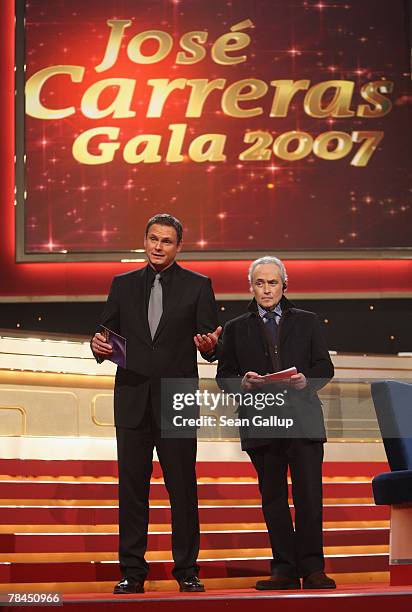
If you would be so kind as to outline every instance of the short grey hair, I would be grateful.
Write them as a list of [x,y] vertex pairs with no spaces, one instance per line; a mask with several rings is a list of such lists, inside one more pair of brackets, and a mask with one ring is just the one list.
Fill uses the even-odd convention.
[[286,284],[288,279],[286,269],[283,263],[279,258],[272,256],[264,256],[252,262],[249,268],[248,273],[248,278],[250,285],[252,282],[253,274],[255,270],[259,265],[272,264],[276,265],[279,269],[281,278],[283,284]]

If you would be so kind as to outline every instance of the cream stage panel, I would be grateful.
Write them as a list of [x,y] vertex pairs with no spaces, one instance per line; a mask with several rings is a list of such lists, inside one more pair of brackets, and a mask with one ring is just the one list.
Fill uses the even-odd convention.
[[[115,366],[109,362],[98,365],[91,354],[88,341],[84,338],[30,337],[5,331],[0,335],[0,434],[2,438],[3,457],[48,458],[83,458],[110,459],[116,456],[113,421],[113,390]],[[325,448],[327,460],[386,460],[370,393],[370,381],[380,379],[392,379],[412,381],[412,355],[407,353],[396,355],[350,355],[331,352],[335,368],[335,379],[320,391],[320,395],[323,405],[329,441]],[[237,440],[215,435],[199,440],[199,460],[247,460],[245,454],[241,452]],[[200,389],[216,389],[214,381],[216,366],[199,359]]]

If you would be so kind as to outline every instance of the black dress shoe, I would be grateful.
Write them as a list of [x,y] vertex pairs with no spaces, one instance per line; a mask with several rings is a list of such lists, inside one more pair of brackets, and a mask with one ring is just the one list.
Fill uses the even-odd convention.
[[126,577],[123,577],[114,588],[113,593],[116,594],[125,594],[140,593],[144,593],[144,589],[143,582],[141,581]]
[[303,578],[303,589],[336,589],[336,584],[334,580],[326,575],[323,571],[316,571]]
[[180,580],[179,579],[180,592],[204,592],[205,588],[196,575],[186,577]]
[[300,580],[297,578],[293,578],[289,576],[283,575],[273,575],[270,579],[262,580],[257,581],[255,587],[258,590],[296,590],[301,588]]

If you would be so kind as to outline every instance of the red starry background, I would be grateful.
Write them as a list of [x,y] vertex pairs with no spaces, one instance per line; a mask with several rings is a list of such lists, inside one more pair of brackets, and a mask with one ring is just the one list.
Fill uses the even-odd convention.
[[[55,77],[43,88],[42,101],[51,108],[74,106],[77,112],[66,119],[46,121],[26,116],[26,170],[25,249],[27,253],[77,252],[84,253],[120,252],[141,248],[146,218],[158,212],[171,212],[185,224],[185,251],[249,251],[347,249],[407,247],[411,245],[411,101],[406,14],[403,0],[388,2],[369,0],[345,2],[249,0],[103,0],[31,0],[26,3],[26,78],[46,67],[61,64],[86,66],[83,83],[72,83],[67,75]],[[303,107],[304,91],[296,95],[286,118],[269,118],[274,92],[272,86],[262,99],[241,104],[245,107],[263,106],[263,115],[249,119],[228,117],[221,112],[221,91],[214,91],[206,101],[201,118],[185,118],[189,89],[174,92],[168,99],[161,118],[146,118],[151,89],[146,83],[150,78],[227,78],[226,86],[242,78],[257,78],[267,82],[280,79],[311,79],[311,85],[334,78],[355,81],[352,109],[365,102],[359,94],[362,84],[383,78],[394,81],[393,110],[383,118],[315,119],[305,114]],[[360,145],[354,145],[351,153],[339,161],[326,161],[312,155],[294,163],[273,157],[269,161],[239,162],[238,155],[249,146],[242,141],[246,130],[266,130],[275,136],[294,129],[309,132],[314,138],[325,131],[384,130],[384,138],[366,167],[356,168],[349,164]],[[90,84],[113,76],[137,79],[132,109],[137,115],[130,119],[89,119],[80,112],[81,97]],[[192,139],[204,133],[226,133],[226,162],[165,162],[170,131],[168,125],[185,122],[188,127],[183,150],[184,155]],[[120,127],[119,148],[112,163],[93,166],[78,163],[72,156],[72,144],[78,134],[99,126]],[[164,30],[172,35],[175,42],[169,57],[155,65],[138,65],[128,59],[125,46],[136,33],[150,29]],[[210,59],[210,48],[214,41],[236,23],[250,18],[256,27],[248,30],[252,43],[238,54],[247,54],[247,62],[233,66],[220,66]],[[136,134],[161,134],[160,164],[127,164],[122,157],[123,145]],[[207,58],[196,64],[184,66],[175,65],[178,41],[184,32],[208,29]],[[93,70],[102,60],[109,35],[108,19],[133,19],[133,25],[125,30],[124,42],[116,65],[103,73]],[[114,94],[109,91],[100,99],[101,107],[110,103]]]

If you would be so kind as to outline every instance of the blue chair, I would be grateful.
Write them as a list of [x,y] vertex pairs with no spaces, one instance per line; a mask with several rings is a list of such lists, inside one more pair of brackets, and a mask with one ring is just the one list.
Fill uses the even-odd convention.
[[395,381],[380,381],[371,383],[371,392],[384,446],[391,471],[375,476],[372,481],[373,494],[376,505],[391,505],[390,560],[390,567],[391,585],[412,584],[412,384]]
[[412,384],[395,381],[381,381],[372,383],[371,388],[372,396],[382,437],[391,472],[377,475],[372,482],[374,496],[376,505],[385,505],[412,503]]

